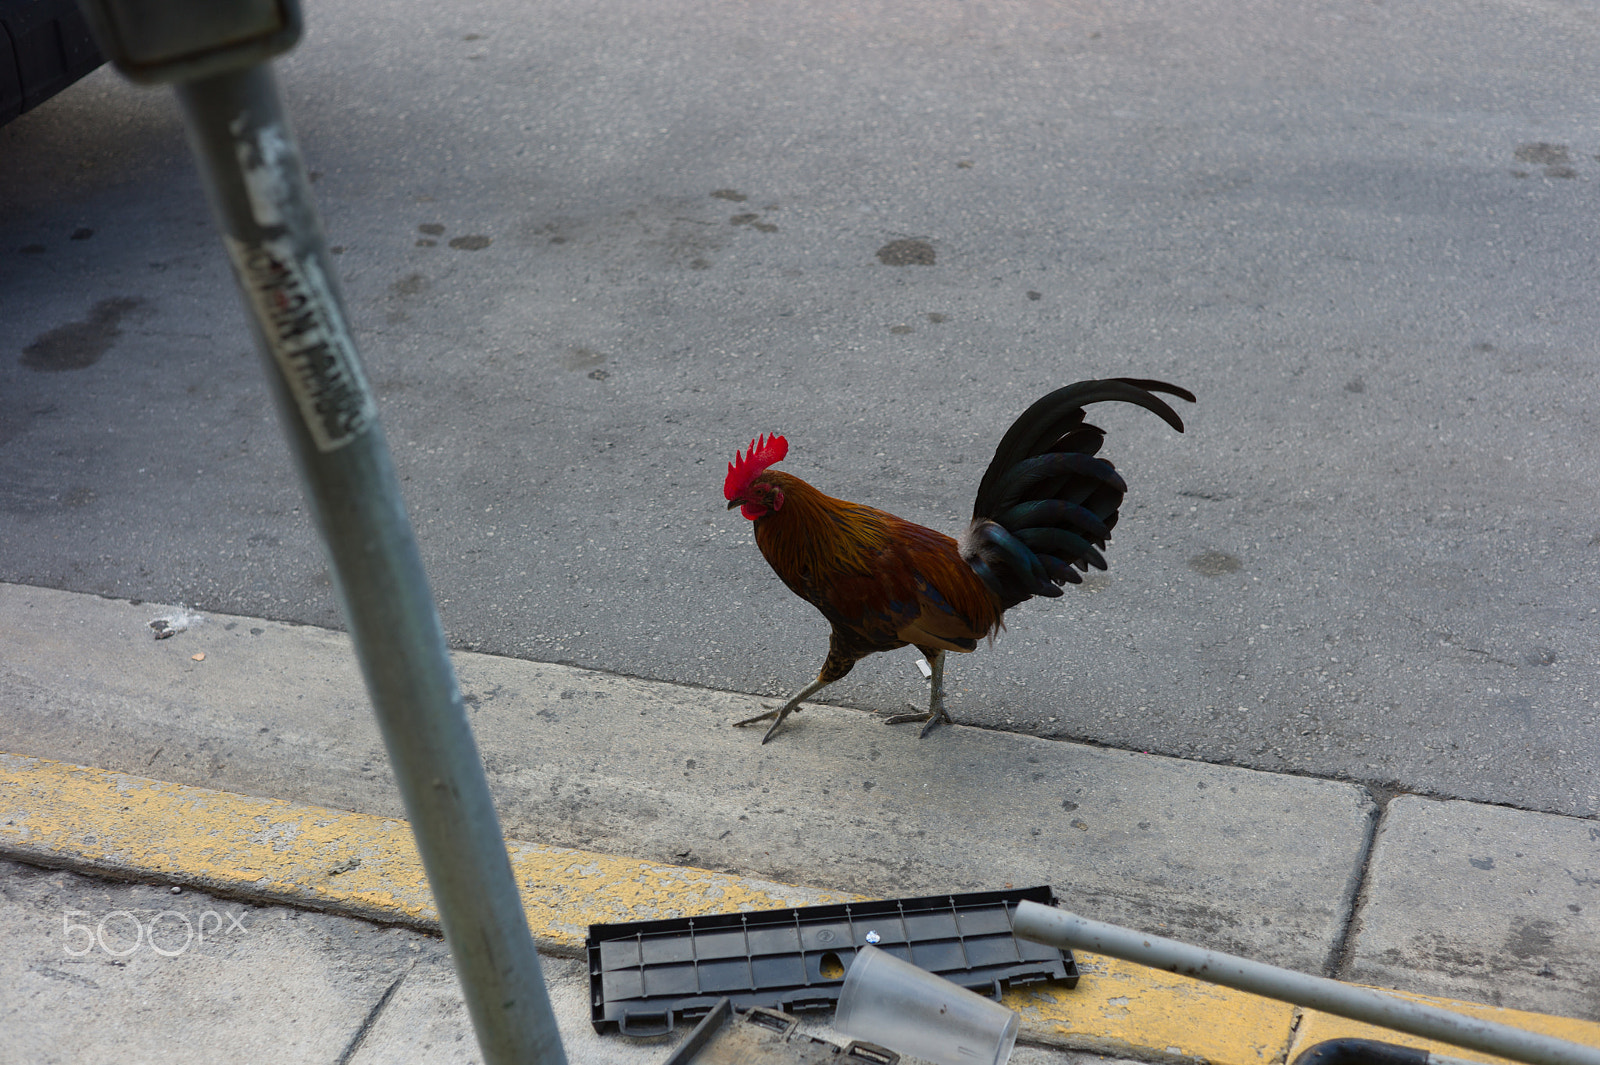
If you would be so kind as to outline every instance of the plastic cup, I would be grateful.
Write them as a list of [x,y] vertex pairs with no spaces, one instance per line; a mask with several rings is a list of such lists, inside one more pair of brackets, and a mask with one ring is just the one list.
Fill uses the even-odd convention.
[[1013,1010],[868,944],[859,948],[846,973],[837,1007],[834,1027],[846,1035],[941,1065],[1006,1065],[1018,1035],[1020,1019]]

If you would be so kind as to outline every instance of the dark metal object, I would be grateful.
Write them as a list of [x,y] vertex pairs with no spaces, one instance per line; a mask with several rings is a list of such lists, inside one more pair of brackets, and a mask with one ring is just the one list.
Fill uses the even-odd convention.
[[758,1007],[736,1016],[730,1000],[724,996],[662,1065],[898,1065],[899,1054],[875,1044],[854,1041],[842,1048],[826,1041],[798,1032],[799,1019],[781,1012]]
[[565,1056],[497,818],[388,450],[356,350],[299,153],[266,58],[293,45],[301,25],[293,0],[91,0],[105,47],[125,73],[144,81],[174,81],[188,133],[280,410],[443,926],[484,1058],[490,1065],[565,1064]]
[[590,926],[586,945],[590,966],[592,1023],[598,1032],[613,1026],[626,1035],[658,1035],[671,1031],[679,1021],[701,1017],[726,995],[736,1008],[765,1007],[793,1012],[834,1007],[842,988],[844,975],[859,946],[867,942],[962,986],[996,998],[1007,988],[1049,981],[1075,986],[1079,975],[1071,953],[1018,940],[1012,929],[1012,912],[1024,899],[1048,904],[1055,899],[1049,886],[1030,889],[960,894]]
[[1344,1038],[1320,1042],[1308,1048],[1295,1058],[1293,1065],[1428,1065],[1431,1056],[1425,1051],[1377,1041],[1353,1038]]
[[96,44],[85,16],[73,0],[0,0],[0,125],[33,108],[99,67],[105,60]]
[[1600,1047],[1585,1046],[1538,1033],[1464,1015],[1367,988],[1300,973],[1082,917],[1032,902],[1019,903],[1015,918],[1018,936],[1063,948],[1076,947],[1371,1024],[1535,1065],[1600,1065]]

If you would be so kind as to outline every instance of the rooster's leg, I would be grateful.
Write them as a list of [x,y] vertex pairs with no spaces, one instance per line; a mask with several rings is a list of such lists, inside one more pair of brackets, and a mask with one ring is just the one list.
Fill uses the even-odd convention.
[[762,743],[768,742],[778,730],[788,715],[799,709],[801,703],[822,688],[840,679],[849,673],[856,661],[876,648],[854,642],[848,635],[842,636],[836,629],[831,635],[829,653],[816,680],[799,691],[781,707],[769,710],[765,713],[734,723],[736,727],[747,725],[770,718],[777,718],[763,738]]
[[831,682],[820,677],[797,693],[782,706],[753,717],[733,723],[735,727],[746,726],[770,718],[776,718],[763,738],[762,743],[768,742],[777,731],[789,714],[799,708],[800,703]]
[[926,722],[919,735],[924,737],[941,723],[954,724],[943,705],[943,676],[946,652],[941,649],[922,649],[929,660],[932,672],[930,679],[931,688],[928,712],[898,715],[887,719],[887,724],[895,724],[917,722]]

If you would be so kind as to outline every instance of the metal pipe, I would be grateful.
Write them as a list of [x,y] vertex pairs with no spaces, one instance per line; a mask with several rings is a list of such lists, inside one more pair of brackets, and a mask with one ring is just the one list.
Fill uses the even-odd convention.
[[261,63],[176,84],[191,143],[242,294],[306,491],[484,1057],[492,1065],[534,1062],[565,1065],[565,1055],[490,794],[388,449],[350,332],[306,176],[269,67]]
[[1017,936],[1057,947],[1082,949],[1196,978],[1327,1013],[1535,1065],[1600,1065],[1600,1049],[1468,1016],[1334,980],[1308,975],[1086,918],[1026,900],[1019,903],[1013,921]]

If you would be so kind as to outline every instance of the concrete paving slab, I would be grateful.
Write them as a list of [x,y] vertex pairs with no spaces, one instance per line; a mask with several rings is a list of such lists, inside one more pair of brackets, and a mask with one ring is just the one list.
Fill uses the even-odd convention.
[[168,887],[112,882],[0,860],[0,985],[8,989],[0,999],[0,1062],[30,1065],[159,1062],[171,1065],[240,1060],[325,1063],[338,1060],[385,994],[414,964],[422,936],[341,917],[220,898],[189,890],[174,896]]
[[[1049,883],[1079,911],[1308,971],[1324,971],[1344,926],[1375,808],[1359,787],[959,727],[923,739],[857,711],[811,705],[765,747],[757,733],[727,726],[760,706],[753,697],[463,652],[456,663],[507,835],[524,840],[716,869],[783,882],[887,896]],[[9,649],[0,673],[0,749],[210,787],[395,817],[402,814],[345,637],[333,631],[215,614],[170,639],[156,640],[148,624],[176,608],[0,584],[0,637]]]
[[[370,1028],[356,1052],[348,1059],[349,1065],[407,1065],[423,1059],[435,1065],[475,1065],[483,1061],[447,950],[442,941],[430,939],[425,953]],[[684,1035],[682,1031],[647,1040],[595,1032],[589,1021],[587,968],[572,958],[541,957],[547,988],[571,1065],[636,1065],[663,1061]]]
[[[297,1064],[482,1061],[443,940],[409,929],[284,906],[264,906],[190,890],[175,895],[168,886],[112,881],[0,859],[0,979],[9,990],[0,1005],[0,1063],[205,1063],[244,1060]],[[662,1061],[683,1033],[652,1041],[596,1034],[589,1022],[587,976],[582,962],[546,956],[541,958],[565,1048],[573,1065],[641,1065]]]
[[1600,822],[1461,802],[1402,796],[1389,803],[1376,841],[1343,976],[1357,981],[1523,1009],[1538,1009],[1577,1017],[1600,1018]]

